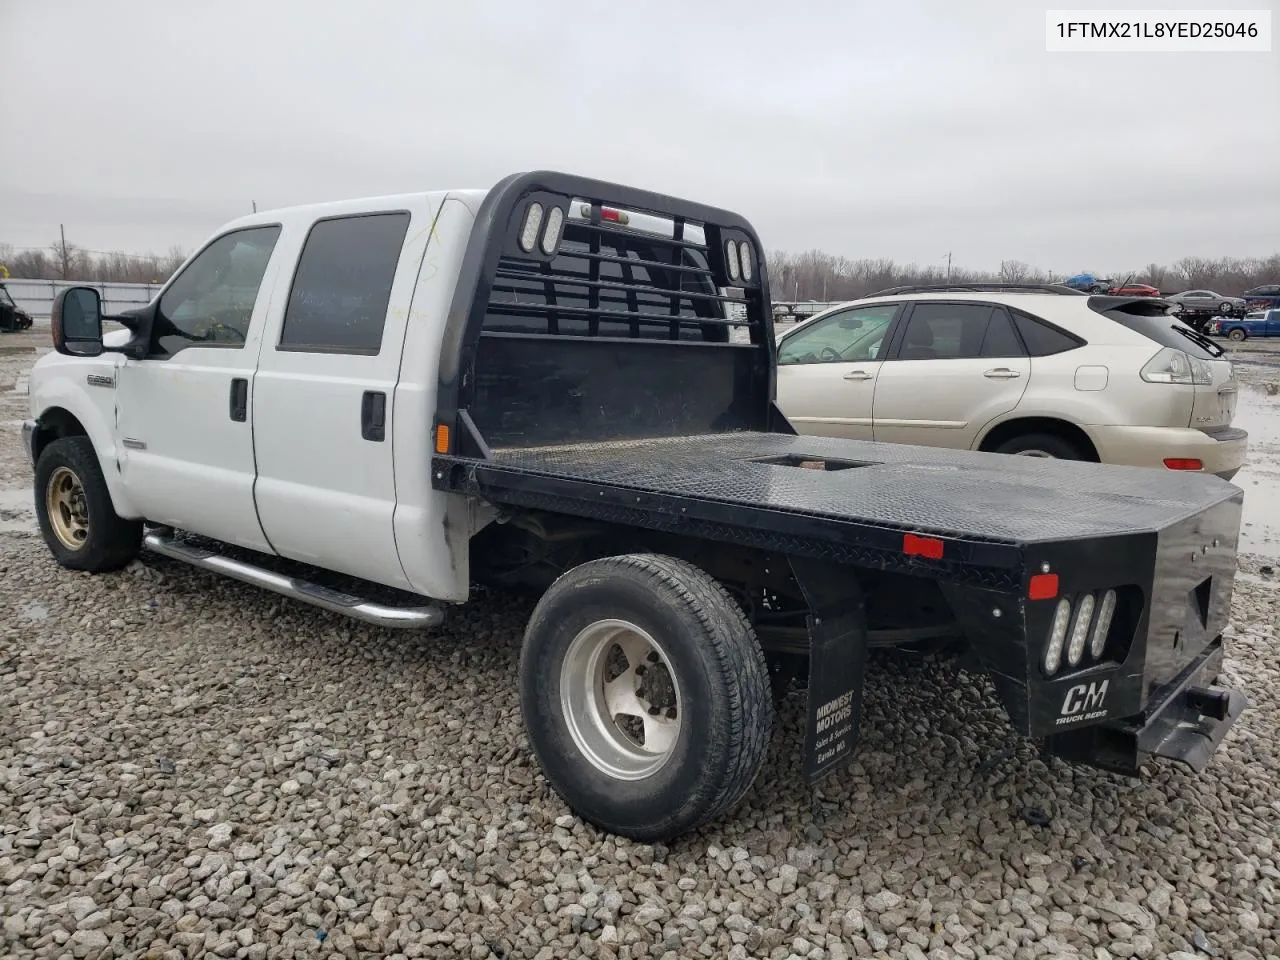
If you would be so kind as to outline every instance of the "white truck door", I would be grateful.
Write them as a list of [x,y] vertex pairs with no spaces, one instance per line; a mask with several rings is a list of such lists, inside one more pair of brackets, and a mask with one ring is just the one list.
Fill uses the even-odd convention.
[[127,359],[117,367],[116,425],[121,475],[130,497],[145,518],[254,549],[269,550],[255,511],[253,438],[247,414],[265,317],[279,257],[272,257],[281,229],[277,224],[235,230],[217,237],[192,259],[161,295],[154,322],[149,356],[142,360]]
[[396,546],[393,523],[396,504],[392,422],[408,310],[435,210],[398,210],[326,218],[309,225],[289,291],[274,308],[260,356],[252,410],[257,471],[256,502],[263,528],[275,551],[285,557],[397,587],[410,588]]

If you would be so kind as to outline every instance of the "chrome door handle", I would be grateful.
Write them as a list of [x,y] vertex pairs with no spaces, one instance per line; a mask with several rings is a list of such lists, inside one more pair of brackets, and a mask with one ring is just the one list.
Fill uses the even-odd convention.
[[863,381],[871,379],[873,375],[863,370],[854,370],[844,375],[844,379],[854,381]]
[[984,372],[984,377],[991,379],[1014,379],[1020,376],[1020,372],[1007,368],[994,368]]

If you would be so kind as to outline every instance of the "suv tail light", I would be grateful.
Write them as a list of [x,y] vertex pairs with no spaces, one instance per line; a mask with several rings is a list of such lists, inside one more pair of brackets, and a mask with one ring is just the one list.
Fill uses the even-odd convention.
[[1211,385],[1213,381],[1212,369],[1207,363],[1173,347],[1164,347],[1141,370],[1141,376],[1144,381],[1152,383],[1161,383]]

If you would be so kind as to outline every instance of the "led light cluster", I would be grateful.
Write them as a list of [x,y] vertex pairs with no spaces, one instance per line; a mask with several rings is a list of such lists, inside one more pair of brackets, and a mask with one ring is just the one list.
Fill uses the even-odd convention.
[[[558,248],[565,219],[565,210],[559,206],[551,206],[549,211],[544,211],[543,205],[537,201],[533,201],[528,206],[519,237],[519,246],[527,253],[533,253],[541,229],[541,251],[548,256],[555,254]],[[542,228],[545,219],[545,229]]]
[[731,281],[736,281],[740,279],[747,282],[751,282],[754,272],[754,259],[752,246],[749,242],[744,240],[740,242],[729,240],[725,244],[728,275]]
[[1100,598],[1094,593],[1087,593],[1077,598],[1074,606],[1071,597],[1061,597],[1056,606],[1048,643],[1045,649],[1043,667],[1046,675],[1053,676],[1061,667],[1065,648],[1066,663],[1073,668],[1079,666],[1084,658],[1087,647],[1090,658],[1095,662],[1100,660],[1105,651],[1107,638],[1116,607],[1116,590],[1109,589],[1102,592]]

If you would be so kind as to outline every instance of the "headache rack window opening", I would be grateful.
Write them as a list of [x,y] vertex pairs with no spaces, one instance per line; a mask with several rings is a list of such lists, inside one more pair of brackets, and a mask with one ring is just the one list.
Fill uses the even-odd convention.
[[[668,256],[653,249],[653,241],[668,239],[596,223],[591,225],[578,222],[567,227],[560,249],[553,259],[533,261],[514,254],[500,257],[493,276],[502,282],[491,283],[487,314],[495,319],[490,330],[557,336],[577,333],[582,325],[590,336],[611,335],[600,322],[626,324],[631,339],[733,343],[732,328],[747,328],[745,340],[760,342],[754,331],[761,323],[750,315],[753,301],[746,290],[718,286],[704,245],[685,242],[688,223],[684,218],[673,218]],[[664,336],[651,329],[659,323],[665,324]],[[501,323],[500,316],[525,322]]]
[[611,225],[597,223],[593,221],[573,221],[573,227],[603,233],[613,236],[630,237],[650,243],[687,249],[703,251],[707,249],[706,245],[679,238],[669,238],[644,232],[619,229]]

